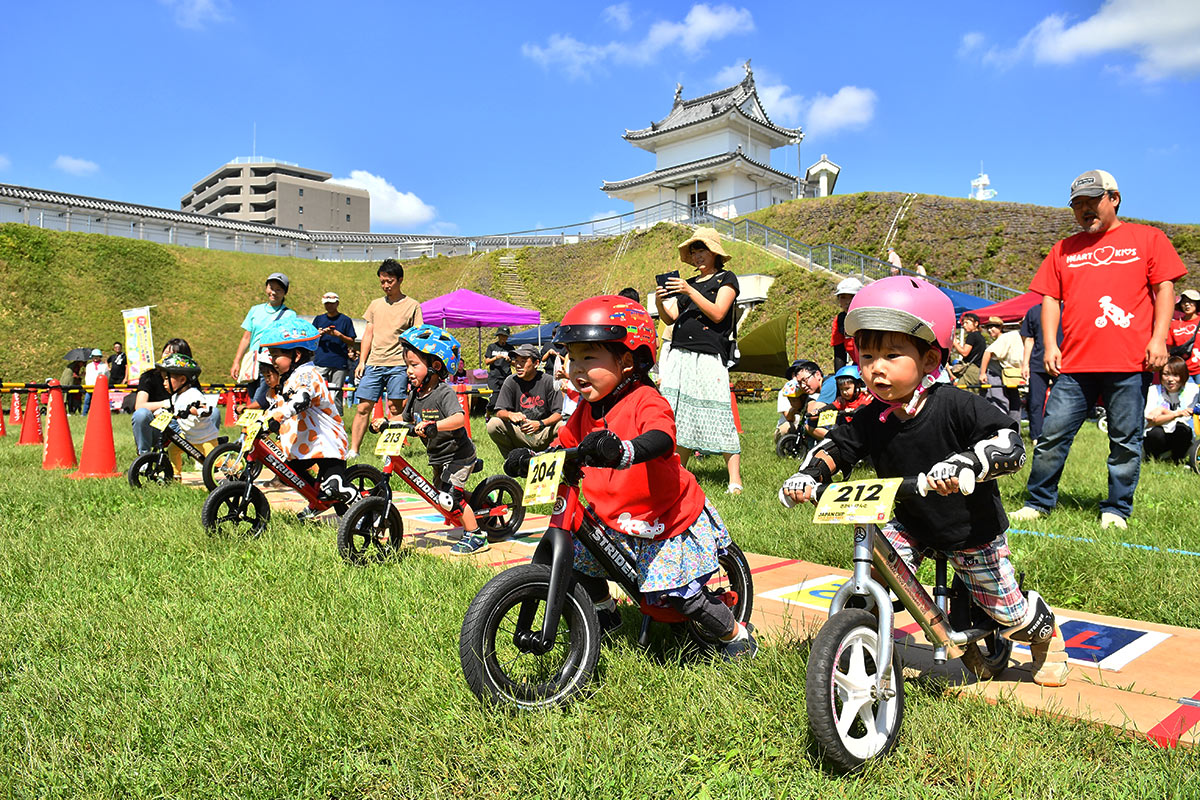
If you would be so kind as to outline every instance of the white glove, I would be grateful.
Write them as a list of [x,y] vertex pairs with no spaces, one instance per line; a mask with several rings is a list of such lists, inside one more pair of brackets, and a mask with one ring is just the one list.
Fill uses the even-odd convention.
[[928,472],[920,476],[918,492],[922,496],[926,496],[929,489],[928,482],[946,481],[957,478],[959,483],[959,492],[964,495],[969,495],[973,492],[976,481],[975,467],[977,463],[965,454],[955,454],[933,465]]
[[788,497],[784,492],[802,492],[806,487],[814,491],[819,484],[812,476],[801,472],[797,472],[786,480],[779,491],[778,496],[780,502],[786,508],[790,508],[795,505],[795,501]]

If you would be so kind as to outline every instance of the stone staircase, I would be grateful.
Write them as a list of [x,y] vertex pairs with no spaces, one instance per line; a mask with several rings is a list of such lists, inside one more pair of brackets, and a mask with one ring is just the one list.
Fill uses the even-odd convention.
[[497,276],[499,287],[507,297],[509,301],[524,308],[534,308],[534,303],[520,275],[518,267],[519,262],[516,256],[501,256],[498,261]]

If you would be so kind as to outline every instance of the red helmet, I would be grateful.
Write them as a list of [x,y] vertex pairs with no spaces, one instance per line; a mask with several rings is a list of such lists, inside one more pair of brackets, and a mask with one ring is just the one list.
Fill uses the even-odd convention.
[[641,350],[645,351],[641,360],[647,368],[653,364],[657,356],[657,338],[654,322],[641,304],[621,296],[613,295],[602,295],[582,301],[565,314],[555,335],[555,341],[565,344],[583,342],[616,342],[624,345],[637,356]]

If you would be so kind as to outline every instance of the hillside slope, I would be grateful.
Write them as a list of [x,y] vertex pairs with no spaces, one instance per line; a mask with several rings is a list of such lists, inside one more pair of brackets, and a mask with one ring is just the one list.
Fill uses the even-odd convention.
[[[892,243],[907,267],[922,261],[931,274],[952,281],[981,277],[1016,288],[1025,288],[1054,242],[1078,231],[1069,209],[991,201],[985,202],[929,195],[916,195]],[[863,193],[787,202],[751,214],[746,217],[779,230],[813,246],[830,242],[883,259],[884,241],[894,217],[906,195],[902,193]],[[1182,225],[1144,221],[1165,231],[1194,276],[1200,268],[1200,225]],[[1136,209],[1130,201],[1129,212]]]

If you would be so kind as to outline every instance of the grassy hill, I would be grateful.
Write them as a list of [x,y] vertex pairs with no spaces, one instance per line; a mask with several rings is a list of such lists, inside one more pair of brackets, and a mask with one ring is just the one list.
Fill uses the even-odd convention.
[[[248,307],[262,301],[265,275],[281,270],[292,278],[289,305],[304,314],[321,312],[320,296],[331,289],[341,295],[343,312],[357,317],[379,293],[375,262],[327,262],[179,247],[94,234],[53,232],[18,224],[0,225],[0,376],[7,380],[39,380],[60,375],[64,351],[81,345],[108,350],[122,335],[120,309],[150,304],[156,344],[178,335],[188,339],[209,380],[224,378],[241,335],[240,324]],[[547,319],[555,319],[584,297],[632,286],[645,294],[653,289],[655,274],[680,266],[675,245],[689,234],[685,227],[663,224],[632,234],[619,260],[620,237],[562,246],[406,261],[405,292],[423,301],[461,287],[512,302],[501,286],[499,260],[502,255],[517,256],[519,272],[534,304]],[[982,277],[1015,287],[1025,286],[1052,243],[1076,230],[1066,209],[919,195],[913,201],[894,244],[908,265],[922,259],[932,274],[951,279]],[[731,267],[738,274],[762,273],[777,277],[767,302],[749,313],[743,331],[781,313],[797,320],[789,336],[789,356],[804,354],[829,366],[828,323],[836,311],[830,279],[787,264],[750,245],[730,241]],[[757,212],[749,217],[815,245],[830,242],[878,256],[903,193],[867,193],[785,203]],[[1200,269],[1200,226],[1152,223],[1166,232],[1193,273]],[[478,341],[491,342],[492,330],[458,330],[468,365],[478,364]]]
[[[1003,202],[985,202],[929,195],[916,195],[901,223],[893,245],[907,266],[922,261],[931,274],[953,281],[979,277],[1017,288],[1025,288],[1054,242],[1078,231],[1069,209]],[[885,257],[884,242],[895,215],[906,195],[902,193],[865,193],[786,202],[746,216],[812,245],[831,242],[881,258]],[[1200,225],[1180,225],[1125,218],[1159,227],[1167,234],[1194,276],[1200,268]],[[1133,203],[1125,200],[1129,212],[1137,210]]]

